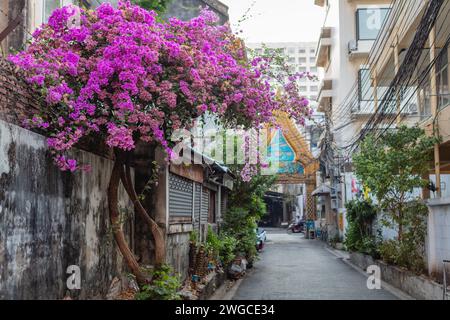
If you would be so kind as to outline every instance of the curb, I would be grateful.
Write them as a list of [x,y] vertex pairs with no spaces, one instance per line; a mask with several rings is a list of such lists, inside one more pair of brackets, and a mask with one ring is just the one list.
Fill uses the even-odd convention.
[[212,296],[207,299],[208,300],[232,300],[234,296],[239,288],[244,278],[241,279],[234,281],[230,287],[227,286],[232,282],[228,280],[218,288]]
[[[325,249],[332,254],[340,259],[347,265],[366,277],[367,278],[368,278],[368,274],[358,267],[351,262],[349,261],[348,257],[344,254],[334,249],[327,246],[324,246]],[[417,300],[400,290],[396,288],[382,280],[381,279],[381,284],[383,289],[387,291],[399,299],[407,301],[408,300]]]

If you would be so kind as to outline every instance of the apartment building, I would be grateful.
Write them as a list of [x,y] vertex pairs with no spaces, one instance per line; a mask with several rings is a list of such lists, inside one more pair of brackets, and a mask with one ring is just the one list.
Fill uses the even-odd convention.
[[376,107],[376,98],[370,84],[370,74],[368,70],[368,58],[380,31],[390,11],[391,0],[315,0],[314,3],[325,10],[325,20],[320,35],[316,52],[316,66],[324,69],[324,76],[319,87],[318,100],[318,111],[326,114],[326,133],[322,135],[321,148],[321,179],[324,185],[317,193],[318,200],[317,207],[319,214],[321,228],[326,229],[329,239],[344,236],[346,227],[345,203],[353,197],[351,184],[354,178],[351,167],[351,162],[344,165],[350,156],[346,151],[353,141],[356,133],[364,127]]
[[[450,259],[450,192],[449,188],[450,180],[450,82],[449,63],[450,23],[447,18],[450,13],[450,2],[437,0],[397,0],[392,3],[391,13],[388,17],[377,42],[380,49],[371,53],[369,57],[369,71],[373,78],[371,86],[377,92],[377,86],[386,87],[395,83],[394,87],[401,88],[402,94],[395,97],[394,104],[398,114],[392,127],[399,124],[417,125],[425,129],[429,135],[439,135],[443,142],[434,146],[434,162],[430,165],[429,179],[433,182],[435,189],[431,191],[427,189],[422,190],[422,197],[427,201],[429,208],[427,242],[426,248],[428,269],[430,275],[441,277],[443,269],[442,261]],[[407,116],[407,111],[411,106],[410,101],[414,101],[413,106],[416,112],[415,117]],[[389,108],[388,103],[380,102],[379,108]]]
[[[281,42],[279,43],[247,43],[246,46],[251,49],[255,50],[256,54],[261,53],[264,47],[271,49],[276,49],[281,51],[281,53],[285,55],[292,72],[308,72],[320,78],[321,74],[315,64],[315,59],[317,43],[313,42]],[[314,101],[316,100],[319,88],[318,89],[319,81],[312,81],[305,79],[301,85],[301,93],[309,99]]]

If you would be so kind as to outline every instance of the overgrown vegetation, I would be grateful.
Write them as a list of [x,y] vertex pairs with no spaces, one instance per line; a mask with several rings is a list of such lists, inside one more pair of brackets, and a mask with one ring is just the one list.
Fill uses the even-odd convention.
[[373,224],[377,215],[377,211],[374,205],[368,201],[360,199],[352,200],[346,204],[348,225],[345,242],[344,243],[348,250],[368,254],[374,257],[378,257],[377,238],[373,233]]
[[182,285],[181,280],[179,275],[174,273],[173,269],[167,265],[162,265],[157,269],[152,272],[152,280],[150,284],[143,285],[140,291],[136,294],[135,298],[138,300],[181,300],[181,297],[178,292]]
[[419,274],[425,270],[425,265],[424,256],[425,252],[426,224],[426,217],[428,212],[428,208],[425,204],[418,201],[414,201],[406,204],[405,217],[406,227],[401,241],[397,240],[398,239],[385,241],[381,244],[379,249],[381,257],[385,262],[407,268],[408,269]]
[[234,259],[236,255],[235,252],[237,244],[237,240],[233,237],[226,234],[222,233],[218,236],[209,226],[208,230],[206,242],[206,249],[210,256],[225,267],[229,265]]
[[258,221],[266,214],[266,206],[264,200],[264,195],[274,183],[275,178],[270,176],[255,175],[250,182],[237,181],[230,198],[230,208],[224,216],[223,232],[228,236],[236,239],[236,246],[235,251],[237,255],[245,256],[248,261],[253,261],[257,255],[256,245],[257,237],[256,230]]
[[158,14],[162,14],[165,13],[171,1],[172,0],[133,0],[132,2],[147,10],[152,10],[158,13]]
[[421,201],[413,196],[414,189],[427,187],[429,181],[423,178],[428,175],[429,164],[432,158],[430,151],[438,139],[434,137],[428,137],[422,129],[416,127],[410,128],[401,126],[397,131],[388,132],[381,140],[369,136],[362,144],[360,152],[353,158],[357,176],[378,200],[378,204],[381,210],[381,222],[383,226],[397,230],[397,235],[396,239],[383,242],[379,249],[381,257],[387,262],[405,267],[419,273],[424,270],[424,247],[426,227],[425,220],[427,208]]

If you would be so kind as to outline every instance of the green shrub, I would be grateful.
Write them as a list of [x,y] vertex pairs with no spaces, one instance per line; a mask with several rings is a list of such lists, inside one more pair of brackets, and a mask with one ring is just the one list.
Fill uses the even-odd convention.
[[205,246],[206,252],[211,256],[209,257],[217,260],[219,257],[219,255],[221,247],[221,241],[216,233],[213,231],[211,226],[208,226],[207,236]]
[[399,250],[398,241],[394,240],[386,240],[388,241],[383,241],[379,247],[379,250],[381,257],[386,263],[391,264],[397,264],[398,262]]
[[425,262],[424,258],[425,252],[426,222],[426,216],[428,212],[428,209],[425,204],[419,201],[413,201],[408,203],[404,211],[405,215],[403,218],[405,228],[400,239],[385,241],[380,245],[380,254],[382,259],[387,263],[397,265],[408,269],[418,274],[423,273],[425,269]]
[[346,236],[344,243],[348,250],[368,254],[374,257],[378,257],[377,238],[373,233],[372,225],[377,215],[377,210],[370,202],[358,199],[348,202],[346,206],[347,210],[347,216],[348,226]]
[[197,244],[199,236],[198,238],[198,233],[197,231],[193,231],[191,232],[190,233],[190,242],[194,244]]
[[240,207],[233,207],[228,210],[224,218],[224,222],[223,229],[225,234],[236,239],[235,253],[238,255],[243,255],[251,262],[257,255],[256,245],[257,239],[257,235],[255,231],[257,227],[256,218],[250,214],[250,213],[247,209]]
[[221,261],[224,266],[229,265],[234,259],[236,255],[236,249],[238,245],[238,240],[234,237],[230,235],[223,233],[221,235],[217,235],[209,225],[207,234],[206,245],[206,249],[213,259]]
[[222,235],[224,236],[221,236],[221,245],[219,253],[220,259],[222,262],[224,266],[228,266],[235,258],[236,256],[235,251],[238,243],[236,239],[234,237],[226,235]]
[[151,283],[142,287],[140,292],[136,294],[135,298],[138,300],[180,300],[181,298],[178,292],[182,285],[181,280],[179,275],[175,275],[172,268],[167,265],[163,265],[158,269],[153,271],[152,275],[152,279]]

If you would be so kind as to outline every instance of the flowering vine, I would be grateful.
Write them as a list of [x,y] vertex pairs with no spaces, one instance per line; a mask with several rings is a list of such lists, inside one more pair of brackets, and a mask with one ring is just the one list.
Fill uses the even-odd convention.
[[[55,10],[47,24],[42,25],[33,35],[33,41],[26,50],[9,58],[28,74],[27,81],[42,91],[45,102],[39,114],[25,121],[27,126],[44,130],[48,133],[48,145],[53,153],[55,162],[61,170],[75,171],[83,166],[64,154],[84,137],[94,134],[101,136],[109,147],[129,151],[134,149],[137,141],[155,142],[163,146],[170,158],[172,151],[168,139],[175,129],[192,126],[192,121],[206,113],[214,114],[227,126],[257,127],[264,123],[273,122],[274,111],[286,112],[301,124],[310,113],[307,100],[300,96],[294,84],[300,75],[289,77],[278,95],[267,72],[270,67],[269,59],[255,57],[249,60],[242,42],[231,31],[228,26],[217,26],[218,19],[212,12],[204,10],[200,16],[189,21],[183,21],[173,18],[166,22],[160,22],[154,12],[145,10],[126,1],[120,1],[117,9],[105,2],[95,10],[85,10],[72,6]],[[79,14],[79,25],[72,25],[73,16]]]

